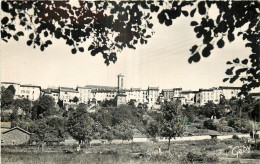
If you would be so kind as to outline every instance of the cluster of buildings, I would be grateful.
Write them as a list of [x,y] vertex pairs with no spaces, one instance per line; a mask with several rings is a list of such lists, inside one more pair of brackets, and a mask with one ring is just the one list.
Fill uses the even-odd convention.
[[222,86],[218,87],[214,87],[209,89],[200,89],[197,91],[186,91],[181,89],[183,88],[163,89],[161,93],[165,101],[168,101],[176,99],[180,100],[183,103],[181,104],[200,105],[204,105],[208,102],[210,101],[216,104],[218,104],[219,103],[221,98],[224,98],[228,100],[234,97],[234,98],[238,98],[238,92],[239,94],[241,88],[239,87],[231,87]]
[[[15,94],[15,98],[27,98],[33,101],[37,100],[40,96],[45,95],[52,96],[56,103],[59,101],[63,101],[64,104],[81,103],[89,104],[90,103],[99,103],[106,100],[117,100],[118,105],[127,103],[132,101],[135,102],[150,105],[150,106],[168,101],[175,100],[180,100],[184,104],[203,105],[210,101],[214,103],[219,103],[222,96],[226,99],[230,99],[233,97],[237,98],[240,91],[240,87],[224,87],[222,86],[214,88],[206,89],[200,89],[197,91],[186,91],[181,88],[163,89],[159,92],[159,87],[149,87],[145,89],[137,88],[133,88],[127,89],[124,85],[124,75],[120,74],[117,76],[118,80],[117,87],[92,85],[78,86],[76,88],[60,87],[55,87],[44,89],[41,88],[41,86],[31,85],[24,85],[16,83],[4,82],[0,83],[6,88],[10,85],[13,85],[16,91]],[[77,102],[73,101],[77,96]]]

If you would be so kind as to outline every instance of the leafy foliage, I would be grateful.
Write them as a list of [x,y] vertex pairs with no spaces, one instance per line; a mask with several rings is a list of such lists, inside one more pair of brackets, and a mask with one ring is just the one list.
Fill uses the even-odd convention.
[[70,135],[79,142],[79,144],[86,142],[90,142],[95,134],[96,130],[96,125],[94,121],[85,110],[81,110],[80,108],[77,108],[77,112],[73,112],[70,116],[67,122],[67,130]]
[[75,103],[77,103],[79,100],[79,98],[75,96],[72,101]]
[[115,126],[114,126],[113,130],[114,136],[118,139],[126,140],[130,140],[133,139],[133,130],[134,126],[126,122],[119,124]]
[[[192,20],[191,24],[194,28],[197,37],[203,40],[203,45],[194,45],[190,50],[192,55],[188,60],[189,63],[200,61],[201,57],[209,57],[214,47],[223,48],[229,42],[233,42],[237,37],[241,36],[247,42],[245,46],[251,48],[250,61],[249,64],[248,59],[244,59],[241,66],[239,60],[234,60],[234,63],[230,62],[228,63],[236,66],[236,74],[224,79],[232,83],[239,78],[244,82],[241,94],[245,94],[252,89],[260,86],[259,78],[260,74],[259,69],[259,19],[259,3],[256,1],[209,1],[205,2],[187,1],[171,1],[167,2],[141,1],[122,1],[118,3],[113,1],[97,1],[93,2],[87,1],[79,1],[77,6],[73,6],[70,2],[52,1],[26,1],[22,2],[10,1],[2,1],[1,6],[4,13],[1,22],[1,32],[2,40],[6,42],[12,38],[17,41],[24,35],[24,31],[30,31],[27,43],[28,46],[38,47],[43,51],[52,44],[51,38],[61,39],[65,40],[67,45],[71,47],[71,53],[85,52],[84,43],[90,41],[88,49],[93,57],[98,54],[102,55],[107,65],[111,62],[115,63],[117,60],[117,53],[126,48],[135,49],[137,44],[147,44],[148,40],[154,34],[152,21],[153,17],[152,13],[156,13],[159,23],[167,26],[171,26],[174,20],[182,16],[193,18],[195,14],[201,15],[200,21]],[[208,14],[210,9],[215,7],[218,11],[218,15],[215,17]],[[240,29],[248,24],[247,28],[243,31]],[[247,78],[243,77],[241,73],[245,73]]]
[[16,90],[13,85],[9,85],[7,89],[8,90],[10,90],[14,96],[16,91]]
[[161,107],[160,112],[158,115],[154,115],[154,120],[157,122],[150,122],[147,127],[146,130],[149,136],[153,137],[154,138],[157,136],[164,137],[168,138],[168,150],[170,147],[170,140],[173,138],[182,136],[185,130],[185,125],[186,119],[183,114],[181,110],[181,105],[179,101],[173,101],[165,104]]
[[252,126],[247,119],[246,119],[233,118],[228,121],[228,126],[230,126],[234,128],[237,132],[246,133],[250,133],[248,132],[252,131]]
[[208,120],[204,121],[204,127],[211,130],[217,130],[217,126],[214,122],[214,120],[210,119],[212,120]]
[[6,109],[13,103],[14,95],[12,91],[11,90],[7,90],[7,89],[3,91],[1,91],[1,109]]
[[56,114],[55,113],[55,107],[54,109],[55,102],[53,98],[49,96],[46,95],[41,97],[40,96],[39,100],[34,101],[33,103],[32,114],[32,118],[35,119],[43,118],[44,116],[48,116]]
[[198,112],[198,108],[196,106],[188,105],[183,106],[186,108],[183,110],[183,114],[187,117],[189,123],[190,122],[194,122],[196,118],[196,113]]
[[13,103],[14,106],[17,107],[21,108],[25,113],[26,117],[28,118],[32,117],[31,116],[32,102],[28,99],[24,98],[22,99],[15,99]]

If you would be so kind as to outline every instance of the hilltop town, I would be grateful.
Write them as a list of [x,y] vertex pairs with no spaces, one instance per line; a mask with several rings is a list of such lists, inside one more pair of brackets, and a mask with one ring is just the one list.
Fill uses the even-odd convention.
[[160,104],[174,100],[179,100],[182,104],[195,105],[200,106],[204,105],[210,101],[216,104],[219,103],[221,98],[225,98],[226,100],[230,100],[232,98],[239,98],[238,94],[241,88],[239,87],[234,87],[224,86],[214,87],[207,89],[200,89],[197,91],[183,90],[182,88],[178,88],[164,89],[160,90],[159,87],[150,87],[149,85],[147,89],[137,88],[125,88],[124,81],[125,76],[119,73],[117,87],[111,86],[101,86],[95,85],[77,86],[76,88],[62,87],[55,87],[44,89],[40,86],[34,85],[27,85],[11,82],[1,82],[3,87],[7,88],[12,84],[16,90],[14,98],[26,98],[32,101],[38,100],[40,96],[47,95],[52,97],[56,103],[60,102],[67,106],[74,104],[82,103],[87,104],[93,104],[97,105],[104,101],[109,100],[116,100],[118,106],[124,104],[131,102],[138,104],[147,104],[149,108],[152,108],[159,104]]

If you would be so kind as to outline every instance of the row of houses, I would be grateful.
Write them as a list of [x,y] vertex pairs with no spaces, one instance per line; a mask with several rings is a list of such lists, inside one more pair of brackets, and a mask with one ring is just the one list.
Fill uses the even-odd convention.
[[17,83],[9,82],[1,82],[1,85],[7,89],[10,85],[13,85],[16,91],[15,94],[15,98],[26,98],[32,101],[38,100],[41,95],[47,95],[53,97],[56,103],[60,100],[62,100],[64,104],[76,103],[72,101],[76,96],[79,100],[78,103],[101,102],[105,100],[111,100],[116,98],[119,93],[125,95],[126,99],[126,102],[137,101],[143,103],[156,104],[159,94],[159,87],[148,87],[148,89],[134,88],[127,89],[115,87],[108,86],[88,85],[82,87],[78,85],[76,88],[62,87],[52,87],[45,89],[41,88],[41,86],[33,85],[25,85]]
[[208,102],[210,101],[217,104],[220,102],[221,97],[223,97],[228,100],[234,97],[234,98],[238,98],[238,92],[239,94],[241,88],[239,87],[235,87],[219,86],[221,87],[216,87],[208,89],[200,89],[197,91],[186,91],[181,89],[183,88],[163,89],[161,93],[164,101],[169,101],[177,99],[181,101],[183,105],[184,104],[187,104],[204,105]]
[[[182,104],[186,104],[203,105],[210,101],[214,103],[219,103],[222,96],[226,99],[230,99],[233,97],[238,98],[238,94],[240,91],[240,87],[228,87],[224,86],[216,87],[208,89],[200,89],[197,91],[192,91],[182,90],[182,88],[162,89],[160,93],[159,87],[149,87],[145,89],[139,88],[133,88],[127,89],[124,85],[124,75],[119,74],[117,87],[111,86],[88,85],[84,86],[77,86],[76,88],[62,87],[51,87],[46,89],[42,89],[41,86],[31,85],[24,85],[16,83],[4,82],[0,83],[6,88],[10,85],[13,85],[16,90],[15,94],[15,98],[27,98],[33,101],[37,100],[41,95],[47,95],[53,97],[56,103],[60,100],[62,100],[64,104],[80,103],[84,103],[86,104],[91,102],[96,104],[105,100],[112,100],[114,99],[119,100],[118,97],[120,97],[120,104],[124,104],[128,102],[133,101],[139,103],[152,105],[157,104],[168,101],[175,100],[180,100]],[[77,97],[78,101],[76,102],[72,100]]]

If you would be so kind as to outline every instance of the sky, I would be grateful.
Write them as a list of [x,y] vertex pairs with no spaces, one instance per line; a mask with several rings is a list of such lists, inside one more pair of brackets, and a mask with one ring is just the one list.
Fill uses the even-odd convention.
[[[137,50],[127,49],[117,54],[117,62],[108,66],[105,64],[101,54],[96,55],[95,57],[91,56],[89,51],[73,55],[71,52],[71,47],[67,46],[63,40],[52,39],[53,45],[48,47],[43,53],[39,48],[35,49],[26,45],[28,36],[23,37],[17,42],[12,39],[7,43],[1,41],[1,81],[8,82],[15,82],[23,84],[30,84],[39,85],[43,88],[50,86],[55,86],[72,87],[90,85],[96,85],[117,86],[117,75],[121,73],[125,76],[125,84],[126,88],[134,87],[137,88],[158,87],[161,89],[167,89],[180,87],[184,90],[197,90],[200,88],[208,88],[222,86],[242,86],[238,79],[233,85],[227,82],[223,84],[222,80],[226,77],[225,72],[228,67],[225,63],[238,57],[241,59],[247,58],[250,52],[250,48],[245,48],[243,40],[237,37],[234,42],[226,44],[224,48],[220,49],[215,47],[208,58],[203,58],[197,63],[188,64],[188,59],[191,55],[189,50],[195,43],[201,43],[201,39],[197,39],[190,24],[191,19],[185,18],[183,16],[174,21],[172,26],[168,27],[159,24],[157,18],[155,18],[154,26],[155,34],[148,41],[148,45],[137,45]],[[85,50],[89,47],[86,43]]]

